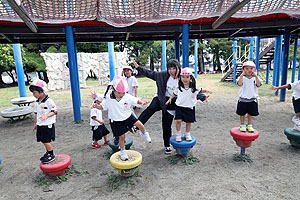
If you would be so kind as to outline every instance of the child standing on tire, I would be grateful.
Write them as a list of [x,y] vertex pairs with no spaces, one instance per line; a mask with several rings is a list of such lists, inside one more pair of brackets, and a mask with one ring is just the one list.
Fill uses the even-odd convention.
[[[90,124],[92,128],[91,130],[93,131],[92,140],[93,140],[92,145],[91,143],[92,148],[99,148],[103,147],[97,142],[103,138],[104,136],[104,143],[105,145],[109,143],[109,139],[107,138],[107,134],[109,134],[109,131],[104,124],[104,122],[102,118],[102,111],[98,109],[94,108],[92,108],[90,112]],[[99,104],[103,101],[103,97],[101,96],[96,96],[93,103],[98,104]]]
[[116,75],[111,83],[113,90],[112,92],[107,94],[106,97],[101,104],[94,104],[92,108],[96,108],[100,110],[108,110],[108,118],[110,119],[110,123],[113,134],[115,138],[119,136],[120,156],[122,160],[128,160],[128,156],[125,147],[125,134],[128,130],[128,128],[132,128],[134,126],[138,127],[147,142],[151,144],[151,139],[148,132],[146,132],[144,125],[135,117],[132,115],[132,111],[130,107],[132,105],[140,104],[144,105],[148,102],[143,102],[138,99],[127,93],[128,89],[128,85],[126,79],[123,77],[117,76]]
[[[243,62],[242,70],[242,74],[241,74],[237,83],[241,87],[238,94],[239,98],[236,113],[241,116],[240,117],[240,131],[245,132],[248,130],[248,132],[254,132],[254,129],[252,123],[252,116],[257,116],[259,115],[258,108],[258,104],[257,100],[258,96],[258,87],[262,86],[261,85],[261,82],[258,77],[256,71],[256,67],[253,61],[248,61],[244,63]],[[245,123],[245,115],[247,114],[248,123],[246,127]]]
[[294,128],[300,131],[300,80],[297,81],[293,83],[288,84],[277,87],[276,86],[272,86],[272,89],[277,91],[279,89],[287,88],[289,90],[294,90],[294,91],[292,95],[293,109],[294,107],[295,116],[293,116],[292,120],[294,124]]
[[182,121],[186,122],[186,130],[184,136],[187,141],[191,141],[192,139],[190,132],[191,128],[191,124],[195,122],[196,121],[195,114],[195,106],[197,101],[197,97],[198,93],[202,92],[203,93],[211,93],[210,91],[200,88],[196,85],[196,81],[190,68],[184,68],[183,70],[182,68],[180,75],[178,85],[175,90],[171,97],[170,97],[166,103],[166,105],[170,104],[176,94],[177,98],[175,102],[175,107],[176,133],[176,141],[179,142],[182,140],[181,127],[181,123]]
[[56,121],[57,108],[53,100],[48,97],[46,85],[44,81],[38,79],[33,81],[30,85],[29,89],[37,100],[34,107],[35,120],[34,121],[34,129],[32,130],[37,130],[36,134],[37,142],[41,142],[45,145],[46,153],[39,160],[44,164],[50,163],[55,160],[55,155],[53,151],[53,147],[51,143],[53,141],[55,141],[55,129],[54,124]]

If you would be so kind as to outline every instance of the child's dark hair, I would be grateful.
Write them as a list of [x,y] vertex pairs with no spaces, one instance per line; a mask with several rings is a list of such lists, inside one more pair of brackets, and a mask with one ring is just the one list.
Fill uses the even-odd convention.
[[29,89],[31,92],[36,91],[40,92],[38,93],[43,93],[43,89],[40,87],[34,85],[31,85],[30,84]]
[[[167,63],[167,69],[173,67],[177,68],[176,69],[176,74],[178,73],[179,75],[181,71],[180,65],[177,59],[170,59]],[[178,69],[180,71],[177,72]]]
[[[192,92],[193,94],[196,90],[197,92],[196,85],[196,81],[193,75],[190,75],[191,81],[189,85],[189,88],[192,88]],[[178,81],[179,89],[182,93],[182,88],[184,88],[184,85],[182,81],[181,82],[181,78],[179,78],[179,83]]]
[[104,98],[106,98],[106,95],[111,87],[113,88],[112,85],[108,85],[106,90],[104,94]]

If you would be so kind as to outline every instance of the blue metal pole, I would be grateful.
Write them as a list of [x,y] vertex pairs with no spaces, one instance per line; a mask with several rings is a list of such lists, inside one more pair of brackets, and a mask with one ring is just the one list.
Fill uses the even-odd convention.
[[273,67],[273,78],[272,85],[276,85],[276,78],[277,74],[276,76],[277,68],[277,64],[278,48],[278,36],[276,36],[275,41],[275,48],[274,52]]
[[80,84],[79,73],[78,62],[77,55],[77,51],[76,42],[74,42],[75,53],[76,69],[77,73],[76,73],[78,81],[77,81],[78,95],[79,93],[78,100],[80,104],[80,108],[82,106],[81,99]]
[[175,41],[175,59],[177,59],[180,64],[180,42],[179,38],[176,38]]
[[254,47],[254,37],[251,37],[250,44],[250,61],[253,61],[253,57]]
[[296,34],[295,38],[294,47],[293,62],[292,74],[292,78],[291,82],[293,83],[295,79],[296,68],[297,52],[298,41],[298,37]]
[[112,42],[108,42],[109,59],[109,63],[110,75],[110,81],[112,81],[115,76],[115,70],[114,55],[114,43]]
[[[282,43],[283,37],[281,34],[278,38],[278,49],[277,62],[277,66],[276,70],[277,68],[276,77],[276,86],[279,86],[280,78],[281,65],[282,55]],[[275,95],[278,95],[279,91],[278,89],[275,93]]]
[[166,63],[166,40],[163,40],[162,43],[162,61],[163,71],[167,70]]
[[17,77],[19,92],[20,97],[25,97],[27,96],[26,91],[24,75],[23,65],[22,62],[22,58],[20,44],[13,44],[14,57],[15,61]]
[[[290,41],[290,31],[287,29],[285,29],[284,40],[284,52],[283,57],[282,70],[281,85],[286,85],[287,81],[288,71],[289,53]],[[280,97],[280,101],[285,101],[286,93],[286,88],[282,89],[281,88]]]
[[236,84],[236,69],[237,55],[237,42],[234,38],[233,43],[233,65],[234,69],[233,78],[233,83]]
[[298,80],[300,80],[300,59],[299,57],[299,61],[298,72]]
[[80,103],[78,99],[79,94],[78,83],[77,84],[78,78],[78,69],[76,72],[77,67],[76,66],[76,62],[74,41],[73,30],[72,26],[66,26],[65,28],[66,32],[66,36],[68,55],[68,61],[70,74],[70,78],[72,95],[73,110],[74,118],[75,122],[80,122],[81,120]]
[[198,39],[195,39],[194,42],[194,51],[195,65],[195,70],[194,68],[195,74],[194,72],[195,78],[197,78],[198,70],[197,72],[198,66],[198,58],[197,60],[198,56]]
[[269,82],[269,74],[271,62],[269,62],[267,66],[267,70],[266,79],[266,84],[270,83]]
[[182,66],[183,68],[188,67],[189,67],[189,25],[187,24],[183,24],[182,27],[182,46],[183,62],[183,66]]
[[241,147],[241,155],[244,156],[245,154],[245,148],[243,147]]
[[255,62],[257,71],[257,75],[259,72],[259,55],[260,51],[259,53],[260,45],[260,36],[257,36],[256,39],[256,55]]

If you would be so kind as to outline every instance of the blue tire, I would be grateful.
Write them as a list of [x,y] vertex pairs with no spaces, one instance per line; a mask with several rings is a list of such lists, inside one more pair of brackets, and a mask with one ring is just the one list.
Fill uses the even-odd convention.
[[177,148],[189,148],[193,147],[196,143],[196,139],[193,135],[192,138],[192,140],[190,141],[183,140],[180,142],[176,142],[176,136],[175,134],[170,137],[170,142],[172,146],[176,149]]

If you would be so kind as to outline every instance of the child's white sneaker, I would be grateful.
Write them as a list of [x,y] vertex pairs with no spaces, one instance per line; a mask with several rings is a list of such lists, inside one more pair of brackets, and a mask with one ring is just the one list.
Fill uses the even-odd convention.
[[292,118],[292,121],[296,124],[294,125],[300,126],[300,118],[299,118],[295,116]]
[[176,135],[176,139],[175,137],[176,141],[177,142],[181,142],[182,141],[181,137],[182,137],[181,133],[177,134]]
[[144,139],[146,142],[151,143],[151,139],[149,133],[147,132],[142,133],[141,131],[141,135],[143,135]]
[[126,150],[124,149],[122,149],[121,148],[120,153],[121,160],[125,161],[128,160],[128,156]]
[[187,141],[191,141],[192,139],[191,134],[189,133],[185,133],[185,138]]

